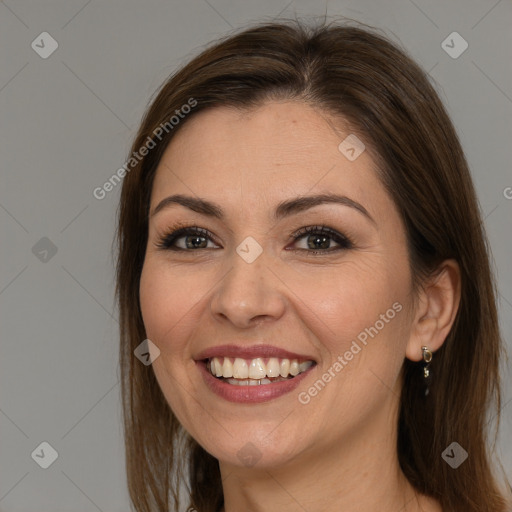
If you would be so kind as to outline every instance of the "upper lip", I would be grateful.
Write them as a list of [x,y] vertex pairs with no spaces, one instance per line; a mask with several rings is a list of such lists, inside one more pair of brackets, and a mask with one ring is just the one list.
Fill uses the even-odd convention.
[[267,344],[261,344],[250,346],[243,346],[231,344],[226,345],[221,345],[209,348],[201,352],[194,358],[196,361],[208,359],[215,357],[224,357],[248,359],[275,357],[279,358],[307,360],[316,361],[312,356],[296,353]]

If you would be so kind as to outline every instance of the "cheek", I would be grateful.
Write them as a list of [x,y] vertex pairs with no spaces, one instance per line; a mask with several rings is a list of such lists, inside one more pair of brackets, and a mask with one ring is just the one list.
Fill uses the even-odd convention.
[[325,387],[319,386],[321,393],[311,388],[303,390],[312,400],[320,418],[328,417],[333,429],[338,425],[348,425],[373,413],[390,395],[397,385],[405,354],[405,346],[407,339],[408,274],[400,272],[391,272],[381,265],[353,261],[340,266],[320,279],[311,276],[302,278],[303,303],[299,312],[299,317],[311,319],[307,327],[315,336],[320,350],[323,354],[321,367],[317,377],[327,383]]
[[176,344],[169,344],[165,341],[171,337],[179,342],[180,337],[176,336],[176,332],[183,328],[183,324],[193,307],[195,297],[189,292],[194,289],[193,283],[194,277],[179,277],[179,273],[171,273],[159,263],[147,257],[142,271],[139,290],[141,310],[147,337],[157,344],[162,351],[165,347],[166,352],[171,348],[179,348]]
[[189,378],[192,373],[191,368],[194,364],[187,352],[188,346],[187,342],[193,325],[197,325],[197,319],[193,321],[194,307],[199,299],[190,293],[194,288],[191,284],[194,273],[177,272],[155,258],[148,256],[145,261],[141,276],[139,289],[141,310],[147,337],[160,348],[160,355],[152,364],[153,371],[163,393],[173,412],[187,429],[193,428],[193,421],[188,398],[197,394],[196,383]]
[[163,313],[170,307],[168,303],[170,295],[166,297],[162,281],[158,279],[153,267],[146,259],[142,270],[139,289],[140,305],[144,324],[148,338],[154,341],[161,337],[156,335],[161,329],[162,321],[165,317]]
[[[401,323],[400,314],[397,310],[403,308],[407,293],[407,276],[402,273],[398,273],[384,267],[381,261],[360,258],[356,260],[348,261],[326,272],[325,269],[317,269],[313,272],[301,273],[300,278],[295,277],[294,293],[301,299],[295,303],[303,305],[300,315],[318,326],[312,330],[323,335],[319,337],[330,351],[338,353],[347,350],[346,346],[360,334],[363,340],[368,330],[375,334],[375,323],[380,338],[397,332]],[[389,337],[394,342],[394,334]]]
[[[301,317],[310,317],[311,323],[307,326],[314,334],[323,357],[318,377],[328,383],[314,400],[320,417],[328,416],[333,425],[350,423],[346,416],[349,410],[351,418],[362,418],[367,416],[389,397],[390,391],[396,388],[405,355],[405,344],[407,340],[407,326],[408,274],[386,265],[380,260],[368,257],[346,262],[318,280],[319,275],[302,279],[304,305],[299,313]],[[311,397],[316,396],[316,389],[309,388],[304,391]]]

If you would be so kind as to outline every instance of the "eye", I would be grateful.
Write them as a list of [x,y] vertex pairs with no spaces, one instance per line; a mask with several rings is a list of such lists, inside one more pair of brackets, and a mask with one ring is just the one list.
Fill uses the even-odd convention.
[[[157,248],[164,250],[184,251],[202,249],[206,249],[208,242],[212,239],[213,235],[208,230],[194,226],[182,227],[162,236],[156,244]],[[179,241],[183,239],[183,243]]]
[[[324,254],[352,248],[354,246],[347,237],[336,231],[326,226],[309,226],[300,229],[299,231],[292,234],[292,238],[296,241],[304,239],[306,247],[290,250],[297,251],[305,251],[310,254]],[[330,247],[333,241],[338,244],[338,247]]]
[[[287,250],[306,252],[307,254],[320,255],[353,248],[353,245],[347,237],[336,231],[326,226],[307,226],[289,236],[296,242],[305,238],[306,247],[290,249]],[[174,230],[162,236],[155,245],[158,249],[167,250],[189,252],[204,249],[210,249],[215,247],[207,247],[209,242],[216,244],[214,236],[206,229],[195,226],[186,226]],[[330,247],[333,242],[339,245],[337,247]]]

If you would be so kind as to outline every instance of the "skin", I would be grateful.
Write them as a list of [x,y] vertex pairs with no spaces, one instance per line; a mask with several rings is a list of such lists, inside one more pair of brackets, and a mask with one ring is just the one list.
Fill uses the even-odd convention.
[[[421,361],[423,344],[434,352],[441,346],[453,322],[459,299],[459,275],[456,263],[448,260],[418,294],[413,294],[404,227],[395,206],[377,176],[369,148],[351,163],[337,148],[350,131],[342,120],[329,117],[326,113],[298,101],[272,101],[248,112],[223,107],[199,113],[185,123],[170,143],[157,169],[151,199],[151,212],[164,197],[179,193],[216,202],[226,211],[224,220],[211,218],[175,204],[150,217],[148,245],[140,283],[140,301],[147,335],[162,351],[152,366],[166,399],[185,429],[220,463],[226,512],[282,510],[291,511],[441,511],[436,501],[416,493],[400,471],[396,451],[396,427],[403,358]],[[214,395],[204,383],[193,359],[203,349],[227,343],[254,345],[262,342],[312,356],[317,364],[295,391],[263,404],[234,404]],[[350,348],[352,341],[398,301],[403,307],[308,404],[299,403],[298,394],[306,391]],[[346,205],[323,204],[274,222],[270,217],[279,201],[319,193],[338,193],[362,204],[373,220]],[[178,221],[208,229],[215,237],[205,249],[188,249],[188,253],[158,249],[155,244]],[[305,226],[325,225],[350,238],[354,247],[320,255],[308,255],[308,239],[314,243],[315,235],[305,235],[294,242],[290,234]],[[249,235],[262,246],[263,253],[250,265],[236,253],[236,247]],[[256,448],[258,462],[250,468],[236,454],[251,442]],[[339,247],[331,238],[329,248]]]

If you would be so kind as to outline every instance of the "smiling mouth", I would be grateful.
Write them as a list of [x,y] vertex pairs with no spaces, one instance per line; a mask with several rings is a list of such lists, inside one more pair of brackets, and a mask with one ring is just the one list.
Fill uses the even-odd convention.
[[316,363],[311,360],[307,360],[301,361],[297,359],[277,358],[273,357],[269,358],[257,358],[251,359],[220,357],[212,357],[214,358],[205,359],[204,362],[209,373],[218,379],[232,385],[239,386],[251,386],[266,385],[292,379],[307,370]]

